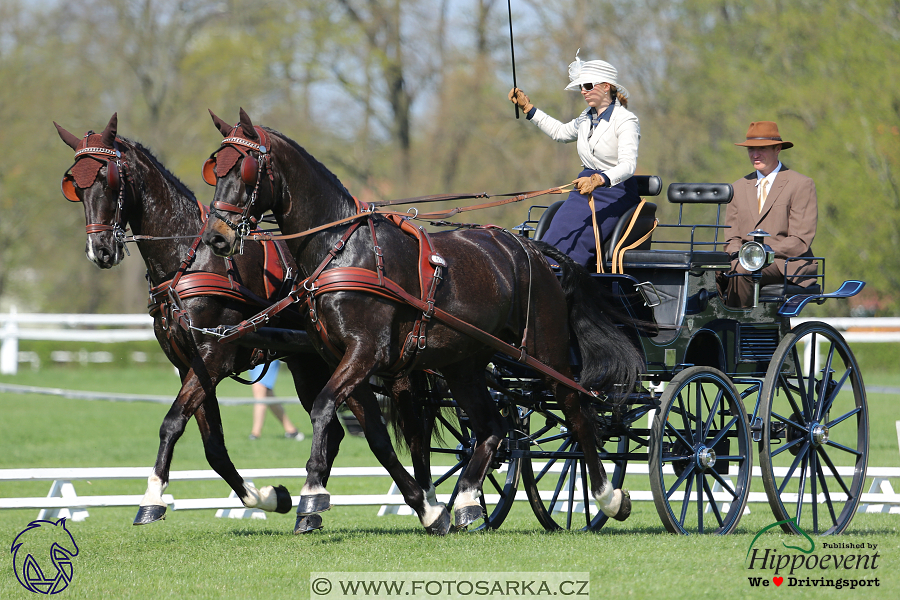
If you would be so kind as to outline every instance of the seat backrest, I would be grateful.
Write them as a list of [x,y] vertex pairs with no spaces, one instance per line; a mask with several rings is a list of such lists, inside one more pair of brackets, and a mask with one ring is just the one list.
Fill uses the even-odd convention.
[[653,196],[657,196],[661,193],[662,187],[662,182],[659,176],[645,175],[636,175],[631,178],[635,180],[637,185],[638,195],[642,197]]
[[668,186],[667,196],[670,203],[681,204],[693,203],[714,204],[725,204],[730,202],[733,197],[733,187],[727,183],[673,183]]
[[544,211],[540,218],[535,230],[533,239],[537,240],[541,240],[543,236],[546,232],[555,214],[563,204],[565,200],[560,200],[555,202]]
[[[657,205],[650,202],[644,202],[643,205],[637,205],[631,208],[619,218],[611,234],[603,244],[604,258],[608,261],[612,255],[612,251],[619,243],[625,230],[630,223],[636,209],[641,206],[641,211],[633,227],[623,242],[622,247],[629,246],[652,230],[656,223],[656,216]],[[638,246],[633,249],[640,250],[649,250],[651,245],[651,238],[649,237]]]

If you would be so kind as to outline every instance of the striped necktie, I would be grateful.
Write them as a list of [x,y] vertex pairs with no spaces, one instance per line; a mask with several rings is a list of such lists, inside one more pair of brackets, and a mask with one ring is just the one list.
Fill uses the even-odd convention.
[[758,186],[758,212],[761,213],[767,197],[767,193],[769,182],[767,179],[763,179],[761,183]]

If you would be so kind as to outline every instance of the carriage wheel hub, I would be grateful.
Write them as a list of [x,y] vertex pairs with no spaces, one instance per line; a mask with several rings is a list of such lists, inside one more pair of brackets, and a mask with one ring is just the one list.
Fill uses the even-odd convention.
[[714,467],[716,460],[716,454],[713,449],[701,446],[697,453],[697,463],[700,468],[705,470]]
[[820,446],[828,441],[829,437],[829,427],[816,423],[814,423],[810,430],[811,440],[815,446]]

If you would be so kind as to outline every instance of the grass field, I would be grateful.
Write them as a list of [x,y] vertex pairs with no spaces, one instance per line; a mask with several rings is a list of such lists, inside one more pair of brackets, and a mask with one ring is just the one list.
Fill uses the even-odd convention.
[[[856,590],[828,588],[750,587],[749,576],[773,577],[773,571],[747,569],[746,555],[755,535],[774,520],[767,505],[751,504],[735,535],[720,538],[672,536],[664,531],[652,502],[638,502],[629,521],[607,525],[599,534],[543,532],[526,503],[518,503],[499,531],[434,538],[425,535],[414,516],[376,516],[377,507],[337,507],[325,514],[326,529],[308,536],[291,535],[295,515],[269,515],[267,520],[214,519],[213,511],[172,511],[165,522],[133,528],[134,509],[92,509],[88,520],[68,525],[81,551],[74,562],[74,579],[63,595],[72,598],[222,598],[309,598],[310,572],[436,572],[448,574],[471,572],[590,572],[591,598],[617,594],[637,598],[769,598],[775,593],[798,597],[900,598],[900,515],[859,514],[841,538],[817,539],[816,554],[852,554],[876,550],[825,550],[822,541],[877,545],[877,570],[803,571],[796,576],[879,580],[880,586]],[[156,456],[158,426],[168,407],[159,404],[86,401],[34,395],[0,394],[0,468],[100,466],[150,466]],[[98,391],[174,395],[179,383],[170,367],[121,365],[117,367],[50,367],[0,378],[0,382]],[[261,440],[248,441],[251,406],[222,407],[224,427],[230,453],[238,468],[301,467],[308,457],[309,439],[299,443],[282,439],[279,427],[269,416]],[[894,422],[900,417],[896,396],[870,393],[870,466],[900,466]],[[176,449],[172,469],[208,469],[196,428],[191,425]],[[225,497],[231,491],[223,481],[173,483],[168,491],[178,497]],[[7,548],[38,511],[0,511],[0,540]],[[363,439],[347,438],[335,466],[377,465]],[[144,493],[145,481],[76,483],[80,494]],[[331,493],[384,493],[390,485],[387,479],[333,480]],[[0,599],[33,597],[15,578],[10,554],[0,576]],[[46,496],[48,483],[3,483],[0,496]],[[753,547],[788,553],[782,544],[797,545],[800,540],[770,529]],[[900,387],[900,374],[863,369],[868,386]],[[249,396],[249,389],[228,381],[220,387],[220,396]],[[310,424],[297,403],[287,409],[302,431],[310,434]],[[630,476],[626,484],[634,489],[650,489],[645,477]],[[278,395],[290,394],[286,376],[275,389]],[[300,482],[286,481],[295,495]]]

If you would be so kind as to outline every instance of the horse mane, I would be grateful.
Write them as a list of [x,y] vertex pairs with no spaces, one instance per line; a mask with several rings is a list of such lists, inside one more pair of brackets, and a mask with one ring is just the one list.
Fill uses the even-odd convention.
[[293,147],[315,170],[324,175],[325,179],[331,182],[338,191],[345,195],[348,199],[353,197],[337,176],[318,160],[307,151],[298,143],[284,134],[276,130],[265,127],[261,128],[271,134],[275,135]]
[[139,142],[128,138],[122,137],[122,139],[130,144],[145,155],[156,169],[162,174],[163,178],[175,188],[178,192],[196,202],[196,197],[192,190],[177,177],[169,171],[149,149]]

